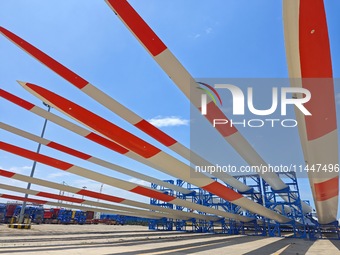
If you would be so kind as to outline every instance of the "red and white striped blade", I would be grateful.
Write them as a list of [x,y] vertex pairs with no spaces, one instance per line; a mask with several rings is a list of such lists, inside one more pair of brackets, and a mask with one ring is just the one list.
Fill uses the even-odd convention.
[[161,213],[144,210],[133,208],[118,206],[110,204],[93,201],[72,197],[45,192],[43,192],[31,189],[20,188],[20,187],[3,184],[0,184],[0,189],[12,191],[31,195],[56,200],[63,201],[96,207],[97,209],[102,208],[119,211],[123,211],[134,214],[142,216],[146,216],[156,218],[165,218],[163,217],[169,218],[170,215]]
[[[170,195],[165,194],[159,191],[133,183],[98,173],[92,171],[51,157],[24,149],[4,142],[0,142],[0,149],[16,155],[20,156],[45,164],[53,167],[57,169],[65,171],[71,173],[103,183],[112,186],[128,191],[144,196],[156,199],[192,209],[225,217],[245,221],[249,221],[250,218],[218,210],[205,206],[188,201],[180,199]],[[210,216],[204,216],[209,220]],[[216,221],[219,218],[215,218]]]
[[[38,185],[41,186],[72,193],[93,198],[97,199],[121,204],[149,210],[157,211],[169,214],[174,215],[173,218],[179,218],[184,219],[191,218],[206,219],[202,217],[204,215],[199,215],[195,213],[188,212],[175,210],[158,206],[147,204],[140,202],[127,199],[111,195],[101,193],[83,189],[76,188],[68,185],[64,185],[44,180],[23,175],[9,171],[0,169],[0,176]],[[131,208],[130,206],[126,208]]]
[[58,150],[82,159],[84,159],[95,164],[101,165],[101,166],[109,168],[115,171],[120,170],[118,171],[134,177],[143,179],[147,181],[156,183],[164,187],[163,182],[155,178],[152,178],[125,168],[111,163],[95,157],[89,155],[74,149],[65,146],[55,142],[50,141],[46,139],[27,132],[6,124],[1,122],[0,123],[0,128],[26,138],[44,145]]
[[[177,59],[161,40],[126,0],[106,0],[107,3],[131,32],[150,54],[153,58],[173,81],[177,86],[187,97],[196,108],[200,109],[201,105],[200,98],[200,91],[196,90],[190,89],[193,85],[196,86],[196,82],[189,72],[185,68]],[[267,164],[244,137],[238,131],[234,126],[224,125],[220,125],[215,128],[223,137],[239,154],[250,166],[262,166]],[[259,173],[264,180],[275,190],[281,190],[287,188],[287,185],[280,179],[276,173]],[[213,102],[209,97],[207,107],[207,115],[204,115],[210,123],[213,123],[213,119],[219,118],[222,119],[228,119],[222,111]],[[310,212],[311,208],[306,203],[301,202],[305,213]],[[282,198],[287,200],[287,196]]]
[[[29,102],[10,93],[1,89],[0,90],[0,96],[19,106],[55,123],[63,127],[84,137],[92,140],[113,150],[117,151],[116,147],[122,152],[120,153],[127,155],[128,150],[113,142],[96,134],[78,126],[56,115],[46,111],[39,107],[30,103]],[[222,212],[224,217],[230,218],[234,218],[241,221],[249,221],[250,218],[242,216],[231,214],[226,212]],[[220,211],[207,207],[203,207],[200,205],[193,204],[197,207],[202,208],[196,210],[201,211],[206,211],[207,213],[216,214],[220,213]],[[138,157],[133,154],[129,154],[128,156],[133,159],[138,160],[142,163],[146,162],[150,164],[147,160],[139,156]],[[182,203],[182,200],[178,199],[177,203]],[[184,207],[188,206],[183,205]]]
[[[70,122],[65,120],[54,114],[48,112],[20,98],[1,89],[0,90],[0,96],[24,108],[25,109],[30,111],[55,123],[64,127],[76,133],[99,143],[113,150],[117,148],[121,151],[121,153],[128,151],[124,148],[104,138],[99,136],[96,134],[78,126]],[[209,210],[211,214],[216,214],[216,210],[215,212],[214,209],[205,207],[202,211]],[[235,217],[241,221],[249,221],[249,218],[241,216]],[[224,217],[234,216],[232,214],[225,213]],[[138,160],[134,155],[128,155],[132,158]],[[178,203],[182,203],[181,199]],[[139,160],[143,163],[145,162]],[[110,144],[113,143],[113,146]],[[138,157],[141,158],[143,157]]]
[[[0,198],[8,199],[18,201],[22,201],[29,202],[41,205],[47,205],[57,207],[74,209],[86,211],[91,211],[104,213],[115,214],[130,216],[140,217],[140,215],[132,213],[121,211],[111,210],[92,207],[82,206],[80,206],[72,204],[58,203],[39,199],[27,198],[8,194],[0,193]],[[156,217],[144,216],[142,217],[149,218],[154,218]]]
[[[110,109],[114,111],[122,117],[166,146],[178,153],[185,158],[189,159],[190,151],[182,145],[158,129],[151,125],[140,117],[121,105],[110,97],[64,66],[11,32],[1,27],[0,28],[0,32],[27,52],[80,89],[87,94]],[[252,159],[257,158],[257,165],[263,165],[262,160],[254,149],[243,155],[241,147],[246,146],[246,148],[250,147],[252,149],[249,143],[237,132],[233,135],[234,129],[230,129],[230,136],[227,140],[245,159],[249,164],[254,165]],[[248,191],[250,188],[231,176],[223,173],[214,173],[213,175],[233,187],[242,192]],[[287,186],[274,174],[268,173],[262,176],[274,189],[279,190],[284,188]],[[212,164],[204,160],[198,155],[193,152],[191,152],[190,160],[197,165],[210,165]],[[175,69],[179,67],[185,70],[170,52],[169,58],[173,57],[175,65]],[[310,212],[310,207],[303,203],[303,208],[305,212]],[[209,104],[209,108],[214,108],[214,104]],[[211,112],[219,111],[217,108],[217,110],[211,109]],[[131,6],[127,9],[134,11]],[[154,35],[153,31],[150,28],[151,34]],[[179,76],[175,76],[175,78],[182,77],[180,74]],[[136,14],[142,22],[145,22]],[[152,40],[157,37],[155,34]],[[169,59],[165,60],[170,63]],[[199,162],[204,162],[203,164]]]
[[[332,67],[327,25],[325,10],[323,0],[317,0],[311,1],[305,0],[285,0],[283,3],[283,10],[286,51],[289,74],[291,81],[291,86],[305,88],[309,90],[312,96],[310,101],[304,105],[311,112],[312,116],[305,116],[297,110],[295,111],[299,125],[299,133],[306,164],[310,168],[319,164],[327,169],[333,168],[339,165],[338,150],[338,134],[336,120],[335,100],[334,87],[332,76]],[[336,220],[338,209],[339,177],[339,172],[333,171],[309,171],[308,175],[312,191],[318,217],[319,223],[324,224],[330,223]]]
[[0,129],[2,129],[30,140],[31,140],[49,147],[63,152],[73,156],[93,163],[124,174],[152,183],[178,191],[183,193],[182,191],[189,193],[190,191],[186,189],[179,187],[170,183],[165,182],[153,177],[149,176],[143,174],[121,166],[112,163],[77,150],[49,140],[35,135],[7,124],[0,122]]
[[[52,113],[48,112],[41,108],[37,106],[4,90],[0,89],[0,96],[9,101],[23,108],[36,114],[57,124],[83,137],[121,154],[125,154],[129,152],[127,149],[110,140],[107,139],[97,134],[79,126],[56,115]],[[175,190],[184,194],[188,194],[192,192],[187,189],[170,184],[164,183],[164,186]],[[133,154],[134,155],[129,155],[132,159],[136,160],[153,168],[157,167],[151,163],[140,156]]]
[[[122,105],[111,97],[91,84],[83,78],[78,75],[49,56],[40,50],[18,36],[4,28],[0,26],[0,33],[1,33],[29,54],[58,74],[83,92],[115,113],[130,123],[180,155],[191,162],[196,165],[212,165],[194,152],[192,152],[187,148],[177,141],[130,110]],[[250,190],[251,188],[247,186],[232,176],[225,173],[215,173],[212,175],[237,189],[239,191],[244,192]],[[180,192],[185,194],[185,192]]]
[[[169,174],[191,183],[212,193],[224,199],[251,211],[272,219],[285,222],[289,221],[289,219],[258,204],[216,181],[215,181],[196,171],[189,166],[167,154],[156,147],[139,138],[123,129],[80,106],[48,90],[33,84],[27,83],[20,84],[31,93],[58,110],[73,118],[77,121],[85,125],[109,138],[128,149],[150,161],[153,164],[165,170]],[[181,169],[181,171],[176,171],[176,169]]]

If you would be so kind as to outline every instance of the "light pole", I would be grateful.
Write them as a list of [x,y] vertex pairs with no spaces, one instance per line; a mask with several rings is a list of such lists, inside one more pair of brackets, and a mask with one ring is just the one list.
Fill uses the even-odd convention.
[[[81,187],[85,190],[87,187],[85,186]],[[82,195],[82,201],[84,199],[84,195]],[[83,204],[80,205],[83,206]]]
[[[64,190],[59,190],[59,196],[63,196],[64,194]],[[68,184],[64,181],[63,180],[62,185],[66,185]],[[58,200],[58,203],[62,204],[63,200]],[[59,207],[61,208],[61,204]]]
[[[95,218],[96,219],[100,219],[101,212],[100,214],[100,212],[96,212],[95,215],[94,219]],[[100,187],[99,193],[101,194],[103,189],[103,184],[104,186],[103,182]],[[99,202],[100,201],[98,197],[97,202]]]
[[[22,206],[19,217],[18,223],[20,223],[22,224],[24,220],[24,216],[26,205],[26,199],[28,198],[28,194],[25,194],[25,199],[22,205]],[[30,175],[30,177],[33,177],[34,175],[35,170],[37,162],[35,161],[34,160],[32,167]],[[40,137],[43,138],[47,124],[48,119],[45,119],[42,131]],[[47,107],[47,111],[50,112],[51,108],[52,107],[43,102],[43,104]],[[36,153],[39,153],[41,148],[41,144],[39,142]],[[31,183],[28,183],[27,188],[27,190],[30,190],[31,186]]]

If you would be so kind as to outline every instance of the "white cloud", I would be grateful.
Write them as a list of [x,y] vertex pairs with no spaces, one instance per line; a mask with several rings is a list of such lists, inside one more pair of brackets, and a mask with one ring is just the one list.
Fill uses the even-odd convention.
[[213,29],[210,27],[209,27],[205,29],[206,34],[210,34],[211,33]]
[[340,104],[340,93],[337,93],[335,96],[336,104]]
[[0,179],[0,183],[1,183],[12,186],[17,187],[22,187],[27,186],[27,183],[25,182],[20,181],[13,179],[9,178],[5,178],[1,177]]
[[186,126],[189,124],[189,120],[181,118],[182,117],[172,116],[166,117],[158,116],[148,120],[151,124],[157,127],[161,127],[178,126]]
[[17,173],[25,173],[27,171],[32,169],[32,166],[24,166],[16,167],[18,166],[14,166],[12,167],[11,167],[7,170]]
[[99,182],[89,179],[83,178],[79,178],[81,179],[77,179],[69,183],[68,184],[75,187],[82,187],[86,186],[87,187],[86,189],[97,191],[99,191],[100,187],[101,184]]
[[61,177],[68,176],[70,175],[70,173],[62,171],[58,172],[50,174],[49,174],[47,178],[50,179]]
[[150,187],[150,183],[146,181],[137,179],[136,178],[132,178],[127,181],[140,185]]
[[212,33],[213,32],[213,28],[212,27],[208,27],[204,29],[198,33],[192,34],[188,37],[194,38],[192,39],[197,39],[205,35],[208,35]]

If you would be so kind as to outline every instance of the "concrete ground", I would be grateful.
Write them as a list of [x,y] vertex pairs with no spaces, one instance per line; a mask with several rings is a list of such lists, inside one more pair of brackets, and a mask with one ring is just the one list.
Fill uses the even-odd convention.
[[49,254],[64,254],[68,255],[79,254],[93,254],[97,255],[102,254],[117,254],[124,255],[147,254],[206,254],[210,255],[225,254],[240,254],[255,255],[278,254],[288,254],[297,255],[301,254],[332,255],[340,254],[340,241],[326,240],[320,240],[314,241],[286,238],[274,238],[250,236],[230,236],[222,234],[202,234],[178,232],[160,231],[149,231],[147,227],[137,226],[82,225],[33,225],[31,230],[8,229],[6,225],[0,225],[0,254],[20,254],[24,255]]

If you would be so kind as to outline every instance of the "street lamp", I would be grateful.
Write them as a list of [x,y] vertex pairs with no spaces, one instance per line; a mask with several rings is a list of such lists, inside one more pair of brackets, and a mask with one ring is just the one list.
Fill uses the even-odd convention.
[[[87,187],[85,186],[81,187],[85,190]],[[82,195],[82,201],[84,199],[84,195]],[[83,205],[82,203],[81,206]]]
[[[20,223],[22,224],[24,220],[24,215],[26,207],[26,199],[28,198],[28,194],[25,194],[25,199],[22,205],[19,217],[18,223]],[[30,177],[33,177],[34,175],[35,170],[37,162],[35,161],[34,160],[32,167],[30,175]],[[49,120],[45,119],[42,131],[40,137],[43,138],[43,136],[44,136],[47,123],[47,121]],[[47,107],[47,111],[50,112],[51,108],[52,107],[43,102],[43,104]],[[41,144],[39,142],[36,153],[39,153],[41,148]],[[31,183],[28,183],[27,188],[27,190],[30,190],[31,186]]]

